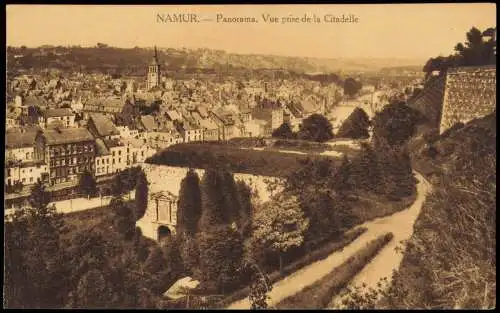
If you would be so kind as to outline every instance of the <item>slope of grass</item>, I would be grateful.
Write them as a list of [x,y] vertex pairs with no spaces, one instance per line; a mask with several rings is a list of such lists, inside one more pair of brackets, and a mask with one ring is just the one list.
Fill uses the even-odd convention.
[[365,265],[369,263],[377,254],[393,237],[392,233],[388,233],[371,241],[363,248],[358,251],[341,265],[333,270],[323,278],[315,283],[305,288],[300,292],[283,300],[276,305],[278,309],[304,308],[309,309],[321,309],[326,307],[334,295],[347,285],[352,278],[363,269]]
[[496,307],[496,115],[492,114],[483,118],[472,121],[441,136],[434,143],[438,153],[432,161],[440,166],[440,173],[433,182],[433,192],[429,195],[415,224],[414,234],[407,244],[399,271],[394,274],[392,286],[388,294],[378,306],[382,308],[466,308],[487,309]]

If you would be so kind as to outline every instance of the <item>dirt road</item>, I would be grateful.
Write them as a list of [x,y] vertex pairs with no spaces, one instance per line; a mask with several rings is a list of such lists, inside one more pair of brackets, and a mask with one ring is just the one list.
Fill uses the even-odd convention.
[[[392,270],[398,268],[402,258],[401,254],[396,252],[394,248],[399,244],[401,240],[406,240],[412,235],[414,223],[419,214],[427,194],[430,189],[430,185],[420,174],[415,172],[415,175],[418,181],[417,188],[417,197],[415,202],[407,209],[386,217],[376,219],[365,223],[357,227],[367,227],[367,231],[341,251],[335,252],[325,259],[311,264],[274,284],[273,288],[269,294],[270,298],[268,305],[273,306],[282,300],[300,291],[305,287],[312,284],[326,275],[336,267],[340,265],[357,251],[363,247],[371,240],[381,235],[390,231],[394,234],[393,240],[357,275],[353,281],[356,284],[365,282],[368,286],[375,286],[379,279],[383,277],[390,277]],[[230,305],[227,309],[250,309],[249,299],[245,298]]]

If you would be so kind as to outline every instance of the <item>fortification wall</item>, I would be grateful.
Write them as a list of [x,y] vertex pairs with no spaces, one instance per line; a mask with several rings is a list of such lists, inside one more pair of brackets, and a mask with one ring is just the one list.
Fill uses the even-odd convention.
[[494,111],[496,107],[496,66],[484,66],[480,67],[464,67],[449,69],[446,78],[441,121],[440,126],[440,133],[442,133],[456,123],[459,122],[465,123],[473,119],[484,116]]
[[435,77],[431,78],[431,80],[419,94],[413,99],[408,102],[409,106],[421,112],[428,120],[430,124],[434,127],[439,127],[441,119],[445,86],[445,75]]

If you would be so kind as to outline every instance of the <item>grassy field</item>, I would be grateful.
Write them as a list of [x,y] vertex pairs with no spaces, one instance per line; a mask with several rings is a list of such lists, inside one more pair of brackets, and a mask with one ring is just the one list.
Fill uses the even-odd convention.
[[309,158],[328,158],[336,160],[340,163],[340,159],[326,156],[293,154],[267,150],[245,150],[233,145],[210,143],[190,143],[174,145],[158,153],[146,161],[147,163],[163,165],[202,168],[215,164],[224,164],[233,172],[267,176],[282,177],[303,167],[301,162]]
[[357,252],[341,265],[333,270],[323,278],[315,283],[305,288],[300,292],[283,300],[276,305],[278,309],[298,308],[315,309],[322,309],[326,307],[334,295],[347,285],[352,278],[363,269],[363,267],[371,261],[377,254],[393,237],[392,233],[388,233],[371,241],[363,248]]

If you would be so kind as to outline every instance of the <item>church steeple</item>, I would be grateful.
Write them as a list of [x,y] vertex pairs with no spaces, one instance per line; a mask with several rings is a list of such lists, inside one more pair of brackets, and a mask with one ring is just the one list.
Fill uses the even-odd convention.
[[161,78],[160,64],[158,60],[158,55],[156,45],[154,47],[154,56],[152,61],[149,66],[148,73],[147,84],[147,88],[148,90],[156,86],[160,86],[160,76]]

